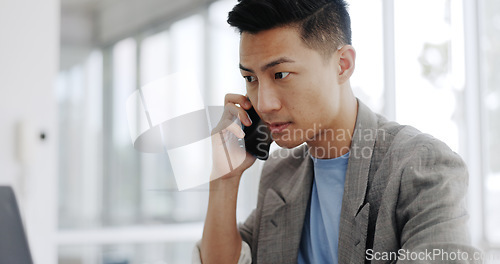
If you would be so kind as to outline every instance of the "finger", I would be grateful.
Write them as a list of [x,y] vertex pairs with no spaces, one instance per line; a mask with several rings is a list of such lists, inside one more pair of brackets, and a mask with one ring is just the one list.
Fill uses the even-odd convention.
[[246,96],[239,94],[232,94],[228,93],[225,97],[225,105],[229,103],[237,104],[247,110],[251,108],[252,106],[251,102],[249,100]]
[[232,120],[232,117],[237,117],[240,121],[242,123],[246,126],[250,126],[252,123],[247,113],[243,108],[239,107],[232,103],[229,103],[225,105],[225,111],[231,116],[227,116],[225,117]]
[[224,108],[224,111],[222,116],[219,122],[216,127],[212,130],[212,135],[216,133],[220,132],[225,129],[229,126],[233,124],[235,124],[235,119],[239,120],[238,124],[242,123],[247,126],[251,125],[251,122],[249,117],[245,110],[240,107],[237,106],[232,103],[228,103]]
[[226,130],[232,133],[237,137],[241,139],[244,138],[245,134],[241,128],[241,127],[236,124],[237,123],[231,122],[231,124],[222,131]]

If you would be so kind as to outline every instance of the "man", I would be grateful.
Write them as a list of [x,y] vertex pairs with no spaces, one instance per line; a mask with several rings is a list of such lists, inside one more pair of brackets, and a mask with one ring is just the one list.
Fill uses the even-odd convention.
[[247,220],[238,227],[236,223],[236,201],[241,174],[256,160],[249,153],[234,152],[230,159],[238,164],[237,168],[224,168],[223,158],[214,151],[214,166],[210,188],[208,212],[202,239],[193,257],[205,263],[345,263],[412,261],[433,262],[469,262],[475,251],[468,244],[465,203],[468,175],[463,161],[443,143],[410,127],[400,125],[375,114],[353,95],[349,81],[355,67],[355,51],[351,45],[350,19],[344,0],[241,0],[229,15],[228,23],[241,32],[240,53],[240,70],[247,83],[247,95],[228,94],[225,99],[225,110],[219,125],[213,131],[225,136],[213,138],[213,148],[220,152],[232,134],[241,139],[244,133],[232,120],[237,116],[246,127],[252,123],[244,111],[253,107],[271,131],[273,140],[283,148],[271,154],[262,171],[257,207]]

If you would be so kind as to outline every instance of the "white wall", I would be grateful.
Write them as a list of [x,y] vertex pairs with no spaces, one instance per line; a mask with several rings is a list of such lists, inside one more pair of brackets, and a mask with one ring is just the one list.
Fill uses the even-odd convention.
[[[57,106],[54,90],[54,83],[58,68],[59,40],[59,0],[0,0],[0,184],[13,185],[18,197],[35,263],[56,263],[55,230],[56,226],[57,160],[56,110]],[[16,155],[18,151],[16,140],[20,137],[15,128],[21,123],[27,124],[26,137],[25,142],[29,142],[26,162],[20,162]],[[46,140],[40,140],[39,134],[44,132],[47,136]]]

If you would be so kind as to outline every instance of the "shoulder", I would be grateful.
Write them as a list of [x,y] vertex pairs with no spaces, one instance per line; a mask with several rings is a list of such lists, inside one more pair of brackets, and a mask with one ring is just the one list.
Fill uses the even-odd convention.
[[447,213],[452,212],[461,215],[458,211],[462,210],[461,203],[467,190],[468,180],[467,168],[462,158],[442,141],[411,126],[402,126],[394,122],[387,122],[378,127],[386,135],[377,138],[370,164],[370,172],[373,176],[372,191],[373,199],[381,199],[381,203],[385,203],[387,209],[387,204],[391,204],[399,218],[398,223],[404,223],[421,212],[424,218],[432,216],[441,217],[437,212]]
[[401,161],[406,160],[413,163],[419,162],[417,163],[424,165],[435,165],[444,162],[450,166],[464,166],[463,161],[459,155],[452,150],[442,141],[428,134],[420,132],[420,131],[410,126],[406,126],[395,136],[391,145],[392,147],[391,155],[396,155],[400,157]]
[[468,181],[468,174],[466,165],[462,158],[447,145],[442,141],[428,134],[424,133],[410,126],[397,126],[393,124],[388,127],[388,131],[392,131],[397,130],[398,132],[392,135],[387,150],[380,161],[391,168],[392,173],[390,177],[397,177],[400,184],[400,193],[407,196],[412,199],[420,192],[424,189],[431,189],[436,191],[435,196],[446,195],[450,192],[465,192]]
[[377,137],[375,141],[370,167],[372,172],[378,175],[377,179],[385,178],[384,182],[395,180],[404,186],[412,187],[416,187],[430,183],[435,184],[442,184],[452,179],[461,183],[467,183],[468,179],[468,175],[466,165],[460,156],[452,150],[442,141],[411,126],[404,126],[394,122],[390,122],[379,116],[377,128]]
[[424,160],[430,163],[437,162],[443,160],[449,159],[462,164],[463,162],[460,156],[449,148],[444,142],[411,126],[401,125],[396,122],[390,122],[379,116],[376,143],[374,151],[384,151],[385,155],[389,155],[393,158],[395,158],[401,162],[406,159],[415,159]]

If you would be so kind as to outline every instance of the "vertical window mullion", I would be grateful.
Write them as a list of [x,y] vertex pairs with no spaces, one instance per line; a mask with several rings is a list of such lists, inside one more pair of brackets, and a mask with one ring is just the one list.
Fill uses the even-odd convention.
[[[136,176],[138,177],[137,186],[137,191],[138,193],[137,198],[136,205],[138,216],[137,220],[142,221],[144,220],[143,199],[143,193],[144,189],[143,182],[143,175],[141,175],[142,169],[141,170],[142,164],[140,153],[136,151],[136,155],[134,156],[136,159],[135,161],[137,165],[136,171],[140,174]],[[139,36],[134,38],[136,42],[135,61],[136,87],[135,91],[141,88],[142,77],[141,74],[141,55],[143,37]],[[138,118],[142,110],[138,104],[137,106],[136,113]]]
[[395,67],[395,40],[394,17],[394,0],[383,0],[382,2],[383,22],[383,30],[384,64],[384,115],[390,120],[396,120],[396,91],[395,76],[396,72]]
[[485,193],[484,183],[485,179],[484,171],[486,160],[483,155],[484,151],[484,124],[483,120],[484,116],[481,106],[480,56],[479,49],[479,28],[478,3],[474,0],[464,0],[463,4],[464,14],[464,30],[465,52],[465,102],[467,130],[466,162],[469,170],[469,214],[471,215],[470,222],[473,243],[480,246],[484,246],[486,239],[484,227],[486,223],[484,211]]
[[111,206],[111,200],[109,195],[109,191],[111,184],[111,180],[109,176],[113,173],[112,148],[112,135],[113,131],[112,118],[112,111],[113,107],[112,102],[113,90],[113,58],[112,47],[103,49],[103,123],[103,164],[103,183],[102,187],[103,197],[103,208],[101,216],[101,225],[107,225],[111,220],[111,215],[109,209]]

